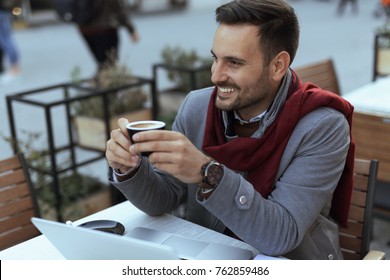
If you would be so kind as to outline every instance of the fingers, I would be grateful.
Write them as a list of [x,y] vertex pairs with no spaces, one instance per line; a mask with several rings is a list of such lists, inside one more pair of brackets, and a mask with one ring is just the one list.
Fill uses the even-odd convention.
[[111,133],[111,137],[107,143],[106,156],[109,165],[113,168],[122,170],[126,170],[131,168],[137,165],[140,159],[136,154],[132,154],[129,150],[131,143],[127,132],[126,125],[129,120],[122,118],[118,120],[119,128],[112,131]]
[[111,132],[111,139],[107,142],[106,157],[111,167],[115,168],[119,165],[124,165],[128,166],[132,165],[131,158],[132,156],[129,150],[130,144],[129,140],[121,132],[119,128]]
[[170,153],[179,152],[184,144],[185,145],[187,139],[181,134],[177,132],[160,130],[153,130],[149,131],[139,132],[132,136],[135,143],[131,145],[130,150],[131,153],[134,154],[145,152],[166,152]]
[[118,125],[121,132],[127,137],[128,137],[128,134],[126,126],[129,122],[126,118],[122,118],[118,119]]
[[173,131],[165,130],[148,130],[150,131],[145,131],[136,133],[133,137],[133,140],[137,142],[156,141],[174,141],[184,137],[181,133]]

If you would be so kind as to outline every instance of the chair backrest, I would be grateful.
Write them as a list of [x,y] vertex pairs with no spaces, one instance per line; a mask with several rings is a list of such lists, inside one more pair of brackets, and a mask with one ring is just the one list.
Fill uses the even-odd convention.
[[368,253],[370,244],[373,218],[373,209],[374,193],[377,176],[378,166],[378,160],[371,160],[355,159],[354,172],[354,184],[351,203],[350,207],[347,227],[340,227],[340,242],[344,258],[347,259],[362,259]]
[[33,188],[25,161],[24,157],[21,153],[17,155],[0,161],[0,250],[2,250],[34,237],[40,234],[31,221],[31,217],[40,217],[40,214]]
[[303,82],[311,82],[322,88],[322,89],[330,91],[338,95],[341,95],[338,80],[333,61],[332,59],[326,59],[326,60],[311,64],[295,68],[293,69],[298,75]]

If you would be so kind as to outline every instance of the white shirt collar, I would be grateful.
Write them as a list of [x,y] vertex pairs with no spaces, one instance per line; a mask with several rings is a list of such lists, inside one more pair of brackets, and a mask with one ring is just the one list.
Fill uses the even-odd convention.
[[239,120],[240,122],[240,124],[246,124],[255,122],[260,121],[261,121],[264,116],[265,115],[267,111],[265,111],[260,114],[259,115],[252,118],[248,121],[246,120],[242,120],[239,115],[235,110],[234,113],[235,119]]

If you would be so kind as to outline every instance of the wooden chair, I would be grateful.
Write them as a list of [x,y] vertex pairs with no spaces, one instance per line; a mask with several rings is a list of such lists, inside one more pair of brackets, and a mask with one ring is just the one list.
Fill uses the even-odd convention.
[[349,212],[348,225],[347,227],[340,227],[340,242],[344,258],[353,260],[362,259],[385,259],[385,253],[379,251],[369,250],[371,238],[373,215],[373,209],[374,193],[378,168],[378,160],[371,160],[355,159],[354,174],[354,184],[352,198]]
[[337,76],[333,62],[334,61],[329,59],[300,67],[294,68],[294,70],[303,82],[311,82],[317,85],[323,89],[330,91],[338,95],[341,95]]
[[34,237],[40,234],[30,221],[31,217],[40,217],[40,213],[34,193],[33,187],[31,183],[29,174],[24,157],[21,153],[17,155],[0,161],[0,250],[2,250]]

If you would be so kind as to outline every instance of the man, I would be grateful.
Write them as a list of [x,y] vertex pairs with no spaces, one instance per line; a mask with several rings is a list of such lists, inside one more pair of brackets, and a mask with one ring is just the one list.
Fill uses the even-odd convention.
[[351,5],[351,6],[353,13],[357,14],[358,12],[358,4],[357,0],[340,0],[338,6],[337,11],[339,15],[342,15],[344,13],[345,9],[349,2]]
[[13,37],[13,25],[12,27],[13,17],[12,10],[15,6],[18,1],[0,1],[0,48],[3,55],[1,56],[7,57],[9,61],[9,65],[8,69],[2,69],[2,72],[6,72],[0,76],[0,85],[11,82],[18,78],[21,74],[20,63],[20,55]]
[[[166,212],[172,212],[198,224],[241,239],[266,254],[276,256],[282,255],[292,259],[342,259],[338,241],[338,227],[333,218],[344,224],[346,215],[350,197],[353,155],[353,147],[350,143],[349,121],[353,110],[352,106],[339,96],[320,89],[312,84],[302,84],[296,75],[289,67],[294,58],[298,44],[299,26],[294,10],[283,0],[235,0],[216,9],[217,28],[211,52],[214,58],[211,79],[216,86],[192,92],[187,96],[180,109],[173,125],[173,131],[152,131],[135,134],[130,143],[125,130],[126,119],[119,119],[120,129],[112,131],[111,138],[107,143],[106,157],[111,168],[110,175],[112,183],[136,206],[150,215],[160,215]],[[141,151],[151,151],[149,158],[137,156]],[[344,184],[336,189],[334,200],[332,195],[340,181]]]
[[4,71],[3,56],[3,52],[1,48],[0,49],[0,74]]
[[93,18],[87,23],[79,25],[79,30],[95,59],[98,65],[98,72],[106,67],[114,66],[118,58],[119,38],[119,27],[124,26],[130,35],[131,40],[135,43],[139,41],[139,35],[127,12],[124,0],[95,0],[94,7],[90,7],[90,9],[94,9]]
[[381,5],[383,8],[386,18],[387,21],[389,21],[390,17],[390,0],[381,0]]

